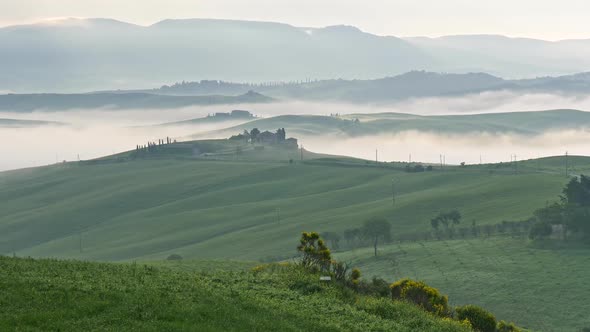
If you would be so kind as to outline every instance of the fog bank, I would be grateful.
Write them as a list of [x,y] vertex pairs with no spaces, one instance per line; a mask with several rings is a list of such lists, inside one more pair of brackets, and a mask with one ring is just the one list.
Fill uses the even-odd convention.
[[396,134],[348,138],[323,136],[324,137],[305,137],[299,141],[308,150],[318,152],[349,156],[371,160],[375,160],[375,153],[377,149],[379,161],[407,161],[431,163],[439,163],[441,154],[445,156],[446,163],[458,165],[462,162],[469,164],[480,164],[480,158],[483,163],[509,162],[515,154],[518,161],[550,156],[563,155],[567,152],[571,155],[590,155],[590,131],[568,130],[547,132],[541,135],[529,136],[514,134],[492,134],[488,133],[451,135],[411,131],[407,131]]
[[[68,126],[49,126],[22,128],[0,128],[0,141],[9,143],[0,144],[0,170],[46,165],[63,161],[86,160],[132,149],[137,145],[169,136],[180,140],[191,135],[206,133],[209,138],[220,138],[214,131],[238,124],[244,121],[220,122],[195,125],[152,126],[158,124],[200,118],[216,112],[228,112],[234,109],[248,110],[260,117],[267,117],[289,114],[298,115],[305,114],[316,115],[395,112],[428,115],[531,111],[568,108],[579,109],[590,109],[590,96],[569,96],[550,94],[524,94],[520,95],[499,91],[456,97],[415,99],[394,104],[377,106],[333,103],[285,102],[269,104],[241,105],[221,105],[159,110],[85,110],[56,112],[0,113],[0,118],[54,121],[68,123]],[[545,133],[534,137],[516,135],[483,133],[454,135],[409,131],[395,134],[353,138],[339,137],[298,137],[306,149],[318,152],[352,156],[374,160],[375,149],[379,149],[379,160],[396,160],[407,161],[411,153],[413,161],[438,162],[440,153],[446,155],[446,163],[479,163],[481,154],[483,162],[496,162],[510,160],[510,156],[515,154],[521,159],[563,154],[566,150],[571,154],[590,155],[590,134],[586,131],[574,131],[566,130]]]

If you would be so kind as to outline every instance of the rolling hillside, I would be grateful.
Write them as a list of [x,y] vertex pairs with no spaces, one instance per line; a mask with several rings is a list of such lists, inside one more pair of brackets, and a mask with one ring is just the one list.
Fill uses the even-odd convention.
[[[220,143],[178,143],[163,147],[153,157],[127,160],[125,154],[93,162],[70,163],[48,167],[0,173],[0,252],[24,255],[70,257],[105,260],[123,260],[143,258],[161,258],[173,252],[196,258],[229,258],[255,260],[288,257],[292,254],[292,241],[301,230],[339,231],[359,225],[370,216],[383,215],[393,222],[395,233],[400,234],[428,229],[428,220],[439,211],[451,207],[460,209],[467,220],[475,219],[481,224],[526,218],[538,207],[555,198],[566,180],[561,172],[537,171],[535,163],[529,170],[523,165],[516,176],[510,168],[478,166],[409,174],[403,171],[403,164],[385,164],[377,168],[373,163],[350,159],[326,159],[322,156],[303,153],[304,162],[298,150],[250,150],[236,155],[236,146]],[[391,180],[396,182],[396,207],[391,206]],[[572,169],[587,163],[585,158],[570,159]],[[195,157],[195,149],[202,153]]]
[[[188,259],[212,259],[252,261],[290,260],[301,231],[338,232],[358,227],[369,217],[382,216],[392,223],[393,241],[430,230],[430,219],[439,212],[457,208],[462,213],[464,222],[485,225],[527,219],[536,208],[556,199],[567,179],[563,173],[564,157],[556,157],[518,162],[518,173],[508,164],[475,165],[463,167],[450,166],[421,173],[405,173],[405,163],[379,163],[344,157],[316,154],[297,150],[266,146],[262,148],[234,141],[213,140],[178,143],[160,146],[147,155],[132,151],[95,160],[0,173],[0,253],[19,256],[53,257],[108,261],[161,261],[173,253]],[[496,312],[499,319],[509,319],[533,329],[575,331],[589,322],[584,320],[585,304],[574,299],[580,292],[559,296],[560,285],[567,282],[569,287],[584,289],[586,248],[539,248],[521,238],[512,239],[506,237],[381,245],[377,259],[372,257],[370,248],[336,250],[336,257],[361,267],[365,276],[379,275],[390,281],[406,276],[423,279],[449,294],[454,305],[476,303]],[[75,285],[83,285],[85,278],[75,271],[101,269],[98,284],[112,284],[112,278],[123,280],[137,267],[15,260],[0,258],[8,270],[21,276],[8,294],[16,299],[22,297],[20,291],[39,278],[53,287],[72,287],[68,279],[47,279],[46,274],[62,267],[77,277]],[[157,292],[159,285],[179,282],[181,287],[192,268],[190,263],[180,263],[173,274],[145,269],[144,285],[126,284],[132,292]],[[590,173],[590,158],[569,156],[570,174]],[[40,323],[31,316],[43,306],[36,302],[33,307],[23,308],[17,315],[25,328]],[[138,314],[151,316],[154,326],[167,327],[150,305],[142,307]],[[109,326],[111,311],[102,311],[95,321],[82,322],[88,326]],[[92,293],[77,297],[89,305],[88,310],[103,310]],[[56,328],[79,327],[80,321],[73,318],[56,321]],[[546,311],[530,305],[546,299],[548,295],[556,297]],[[274,326],[271,321],[263,320],[243,324],[252,328]],[[227,308],[227,314],[238,315],[246,309],[237,302],[235,307]],[[223,302],[214,293],[200,294],[210,303]],[[235,268],[222,262],[221,278],[234,278],[226,272]],[[0,324],[11,324],[14,320],[0,314]],[[288,330],[301,328],[286,321],[282,327]],[[232,327],[215,321],[210,329]],[[130,328],[141,328],[141,321],[130,321]],[[187,324],[206,324],[197,316]],[[138,299],[131,295],[122,303],[134,303]],[[392,179],[395,187],[395,205],[392,205]],[[174,307],[166,315],[180,317]],[[250,281],[239,279],[238,283],[247,288]],[[200,310],[200,303],[186,305]],[[50,310],[47,315],[62,315]],[[246,304],[258,308],[258,302]],[[208,265],[208,272],[217,270]],[[23,278],[22,269],[29,271]],[[562,268],[567,260],[567,271]],[[546,287],[555,287],[540,293]]]
[[262,130],[276,130],[276,128],[285,128],[287,132],[296,136],[313,136],[332,135],[355,136],[368,136],[382,134],[393,134],[405,131],[418,131],[451,134],[466,134],[473,133],[539,135],[549,131],[566,130],[587,130],[590,126],[590,112],[575,110],[550,110],[534,112],[519,112],[465,115],[424,116],[399,113],[356,114],[333,116],[307,115],[282,115],[274,117],[259,119],[212,133],[202,133],[191,136],[194,138],[205,137],[213,134],[217,136],[227,136],[255,128]]

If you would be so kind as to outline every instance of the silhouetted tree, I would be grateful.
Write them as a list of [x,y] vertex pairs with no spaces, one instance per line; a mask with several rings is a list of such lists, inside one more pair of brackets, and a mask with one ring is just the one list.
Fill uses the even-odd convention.
[[339,242],[341,238],[340,234],[339,234],[335,232],[325,232],[321,233],[321,235],[325,240],[330,241],[331,247],[334,249],[338,249],[339,247]]
[[353,243],[359,237],[361,233],[360,229],[356,228],[352,228],[354,229],[348,229],[344,231],[344,237],[347,242],[349,245]]
[[362,228],[362,232],[365,237],[369,239],[373,242],[374,250],[374,255],[377,256],[377,251],[378,241],[381,239],[387,242],[391,239],[391,224],[384,219],[377,217],[373,217],[365,222]]
[[260,130],[257,128],[253,128],[250,132],[250,138],[252,143],[254,143],[255,142],[257,138],[260,133]]
[[280,142],[285,141],[286,137],[286,133],[284,128],[279,128],[276,133],[277,137],[277,141]]

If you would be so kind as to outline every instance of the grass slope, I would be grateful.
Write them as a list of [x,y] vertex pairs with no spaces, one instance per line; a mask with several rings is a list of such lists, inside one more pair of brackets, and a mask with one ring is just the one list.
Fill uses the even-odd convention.
[[318,276],[306,274],[296,269],[287,267],[259,272],[239,270],[232,271],[196,272],[171,268],[132,264],[105,264],[67,261],[20,259],[0,257],[0,331],[44,331],[48,330],[121,331],[369,331],[468,331],[456,323],[439,319],[409,304],[394,302],[388,299],[347,296],[336,286],[319,285]]
[[[231,152],[235,148],[220,141],[195,142],[201,151],[204,146],[220,144],[230,152],[209,157],[193,157],[190,143],[174,144],[162,151],[161,157],[118,162],[120,157],[98,161],[94,164],[74,163],[34,169],[0,173],[0,252],[22,255],[67,257],[103,260],[123,260],[143,258],[160,259],[174,253],[193,258],[228,258],[244,260],[277,259],[290,257],[301,230],[338,231],[360,226],[370,216],[383,216],[392,222],[394,235],[429,229],[429,220],[440,211],[455,208],[459,209],[467,221],[476,220],[479,225],[529,217],[535,209],[556,198],[567,179],[562,174],[523,169],[515,175],[510,169],[485,169],[486,165],[470,168],[450,168],[422,173],[409,173],[348,159],[319,159],[289,164],[288,158],[297,157],[298,151],[276,149],[251,150],[241,156]],[[395,180],[396,206],[391,205],[391,179]]]
[[590,309],[590,290],[587,286],[587,279],[590,272],[590,248],[568,245],[539,247],[533,245],[524,239],[502,238],[489,238],[400,244],[383,246],[375,258],[371,248],[359,249],[337,255],[338,260],[351,261],[368,275],[375,275],[390,279],[409,277],[423,280],[448,294],[451,302],[456,305],[471,304],[480,305],[496,314],[498,318],[514,321],[519,325],[539,331],[579,331],[583,328],[590,326],[590,318],[587,314]]

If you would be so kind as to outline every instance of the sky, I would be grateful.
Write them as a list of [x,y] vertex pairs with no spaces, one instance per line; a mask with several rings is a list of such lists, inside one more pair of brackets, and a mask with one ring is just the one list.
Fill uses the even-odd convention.
[[105,17],[143,25],[148,25],[167,18],[213,18],[270,21],[288,23],[296,26],[315,27],[343,24],[356,26],[364,31],[380,35],[409,36],[435,36],[461,34],[500,34],[515,37],[526,37],[550,40],[590,38],[590,21],[587,16],[590,11],[590,0],[496,0],[492,1],[474,0],[0,0],[0,26],[30,23],[50,18],[63,17]]

